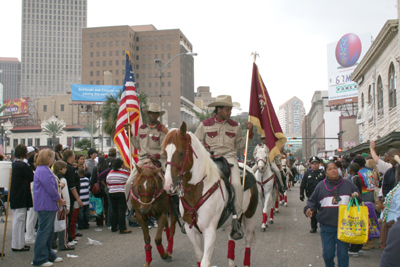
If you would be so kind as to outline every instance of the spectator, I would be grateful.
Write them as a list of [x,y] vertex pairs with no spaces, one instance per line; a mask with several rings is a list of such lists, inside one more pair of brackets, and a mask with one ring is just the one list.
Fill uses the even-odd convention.
[[[34,208],[30,208],[27,213],[26,226],[25,240],[25,244],[34,244],[35,242],[36,235],[35,228],[37,221],[37,213],[38,212],[34,211]],[[36,169],[36,165],[35,164],[37,157],[38,153],[33,153],[28,159],[28,163],[29,167],[32,171],[34,173]],[[33,197],[33,180],[30,184],[30,189],[32,197]]]
[[111,229],[112,232],[117,232],[117,224],[119,227],[120,234],[126,234],[132,232],[126,228],[125,214],[127,209],[127,206],[125,198],[125,185],[131,172],[127,171],[122,159],[118,158],[113,161],[112,169],[109,173],[107,177],[107,185],[109,188],[109,193],[110,195],[112,208],[111,223],[112,228]]
[[85,161],[85,156],[82,154],[80,154],[76,156],[76,165],[73,166],[76,168],[83,168],[85,172],[85,176],[89,178],[89,179],[91,178],[91,174],[88,169],[89,169],[87,163]]
[[40,151],[37,160],[37,168],[34,177],[34,207],[38,214],[38,230],[35,242],[33,266],[53,266],[52,262],[61,262],[63,259],[57,256],[52,249],[52,243],[54,232],[54,224],[56,213],[60,206],[65,206],[65,200],[61,199],[59,190],[56,179],[54,175],[49,168],[49,167],[53,165],[54,159],[54,153],[48,149]]
[[62,160],[62,156],[63,146],[62,144],[57,144],[55,147],[55,160],[57,161]]
[[30,184],[33,180],[33,172],[25,161],[28,152],[27,148],[24,144],[18,144],[15,149],[15,153],[16,161],[12,163],[12,176],[10,192],[10,204],[13,211],[12,245],[11,243],[12,251],[29,251],[30,247],[25,245],[25,222],[27,210],[28,209],[33,207],[33,203],[30,188]]
[[95,160],[97,157],[97,151],[95,149],[91,148],[90,148],[88,152],[88,158],[86,162],[86,163],[88,167],[88,171],[91,175],[92,174],[94,167],[97,166],[97,162]]
[[382,253],[380,263],[380,267],[395,267],[400,266],[400,256],[399,258],[400,250],[400,238],[398,238],[400,235],[400,217],[398,217],[396,222],[392,227],[390,230],[387,240],[387,245],[384,249]]
[[360,178],[362,182],[362,196],[364,201],[367,202],[375,203],[374,197],[375,183],[375,179],[374,175],[373,170],[367,167],[365,167],[366,162],[363,156],[357,156],[353,158],[353,163],[357,163],[358,164],[360,169],[359,170],[358,175]]
[[385,198],[388,193],[391,190],[395,187],[396,183],[395,184],[396,174],[396,166],[397,162],[394,158],[400,156],[400,150],[393,148],[387,152],[387,156],[386,160],[392,165],[392,168],[388,169],[384,175],[383,181],[382,184],[382,194]]
[[322,182],[318,184],[315,190],[307,202],[307,206],[303,209],[307,217],[311,217],[314,210],[318,210],[317,219],[320,224],[321,232],[321,238],[323,250],[323,257],[325,262],[325,266],[330,267],[334,267],[335,265],[334,260],[337,249],[338,266],[344,267],[349,266],[349,259],[348,252],[349,244],[341,241],[337,239],[338,209],[339,204],[348,205],[351,197],[359,197],[359,195],[357,187],[349,181],[339,176],[338,173],[337,166],[333,163],[327,163],[326,174],[327,178]]
[[349,174],[349,169],[350,161],[348,157],[343,157],[341,160],[342,173],[342,177],[345,179],[347,179]]
[[90,210],[89,205],[89,179],[85,176],[85,172],[83,168],[78,168],[78,169],[77,173],[80,178],[80,198],[83,203],[83,207],[81,207],[79,212],[78,219],[78,229],[80,230],[89,229]]
[[116,158],[117,154],[117,149],[115,148],[110,148],[109,151],[108,155],[106,159],[106,161],[109,167],[111,167],[111,165],[112,161]]
[[[97,194],[94,194],[95,197],[100,198],[102,199],[103,209],[105,216],[106,221],[107,223],[108,215],[112,212],[108,213],[108,208],[109,204],[107,195],[105,191],[106,187],[106,181],[105,181],[109,171],[111,170],[108,166],[108,165],[105,158],[103,157],[99,157],[98,161],[98,165],[94,168],[90,182],[90,188],[92,188],[95,183],[99,183],[101,191]],[[102,212],[101,216],[96,217],[96,222],[97,226],[103,226],[104,217]]]

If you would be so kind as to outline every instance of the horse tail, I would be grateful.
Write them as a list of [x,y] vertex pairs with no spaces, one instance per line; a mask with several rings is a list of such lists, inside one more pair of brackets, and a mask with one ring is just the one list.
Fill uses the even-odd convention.
[[254,184],[250,189],[250,202],[246,211],[244,214],[246,217],[247,218],[252,218],[255,213],[257,209],[258,201],[258,191],[257,184]]

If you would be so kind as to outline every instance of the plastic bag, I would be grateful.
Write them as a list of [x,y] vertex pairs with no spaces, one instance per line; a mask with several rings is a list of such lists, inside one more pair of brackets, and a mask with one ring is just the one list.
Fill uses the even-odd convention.
[[88,242],[87,245],[102,245],[102,243],[96,240],[95,240],[88,238]]
[[103,207],[101,198],[97,198],[95,197],[91,194],[89,198],[90,215],[95,217],[100,216],[103,212]]
[[[340,240],[346,243],[355,244],[363,244],[367,242],[368,238],[369,221],[368,214],[368,208],[365,206],[359,206],[357,198],[352,198],[347,206],[345,205],[339,205],[339,209],[337,237]],[[354,201],[357,206],[353,207],[353,201]]]

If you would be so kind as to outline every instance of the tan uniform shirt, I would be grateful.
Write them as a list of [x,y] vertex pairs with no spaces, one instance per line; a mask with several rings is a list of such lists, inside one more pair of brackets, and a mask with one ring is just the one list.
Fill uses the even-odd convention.
[[137,136],[131,137],[131,141],[134,147],[139,150],[139,159],[145,158],[150,155],[157,154],[164,158],[165,156],[161,154],[161,146],[164,139],[168,131],[164,125],[159,122],[153,127],[151,127],[147,124],[143,124],[138,131]]
[[221,156],[237,158],[237,151],[244,150],[246,143],[246,138],[243,137],[239,123],[231,119],[223,121],[222,123],[217,121],[214,117],[210,117],[212,118],[207,119],[200,123],[194,135],[201,141],[205,143],[210,147],[210,151],[214,151],[214,155],[221,155]]

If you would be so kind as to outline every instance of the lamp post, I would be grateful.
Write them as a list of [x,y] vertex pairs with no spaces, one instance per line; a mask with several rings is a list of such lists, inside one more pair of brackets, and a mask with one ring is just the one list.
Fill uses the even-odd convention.
[[94,147],[93,131],[93,118],[94,114],[93,114],[93,110],[89,111],[91,112],[81,112],[81,114],[90,114],[92,115],[91,118],[91,147],[95,148]]
[[[174,59],[179,56],[186,55],[197,56],[197,53],[180,53],[171,58],[165,65],[161,66],[162,64],[162,63],[160,59],[156,59],[155,62],[158,70],[159,82],[159,108],[161,112],[162,110],[162,73],[162,69],[166,66]],[[162,116],[160,116],[160,120],[162,124],[163,123],[162,118]]]

